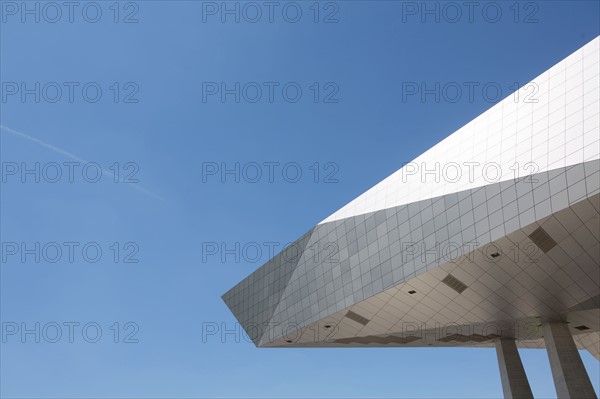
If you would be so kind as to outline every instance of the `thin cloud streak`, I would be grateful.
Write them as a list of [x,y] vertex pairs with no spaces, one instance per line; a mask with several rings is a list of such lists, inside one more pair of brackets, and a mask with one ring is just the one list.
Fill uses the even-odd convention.
[[[35,143],[50,150],[65,156],[71,159],[81,163],[87,163],[89,162],[67,151],[22,132],[13,129],[3,125],[0,125],[0,131],[4,131],[27,140]],[[153,198],[164,202],[165,200],[163,198],[149,190],[138,184],[129,184],[128,186],[141,192]],[[102,172],[114,178],[116,176],[110,171],[102,168]]]

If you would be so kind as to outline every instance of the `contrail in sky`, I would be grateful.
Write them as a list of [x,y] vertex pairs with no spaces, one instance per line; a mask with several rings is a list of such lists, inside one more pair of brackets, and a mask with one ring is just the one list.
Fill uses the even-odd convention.
[[[0,130],[28,140],[48,149],[55,152],[65,156],[71,159],[81,163],[87,163],[89,162],[71,153],[53,145],[45,142],[27,134],[15,130],[4,125],[0,125]],[[147,195],[164,202],[164,199],[158,195],[138,184],[129,184],[128,186],[142,192]],[[114,178],[116,176],[110,171],[102,168],[102,172]]]

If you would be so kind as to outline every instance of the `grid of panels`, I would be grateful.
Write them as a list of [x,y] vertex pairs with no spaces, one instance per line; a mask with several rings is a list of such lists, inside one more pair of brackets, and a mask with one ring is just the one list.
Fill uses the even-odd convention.
[[[502,329],[494,332],[510,335],[515,323],[522,322],[519,347],[543,347],[543,341],[538,340],[542,331],[534,331],[540,317],[551,318],[566,318],[573,327],[584,325],[594,331],[600,329],[597,302],[600,291],[600,271],[597,265],[597,255],[600,250],[600,195],[597,194],[507,236],[496,242],[496,247],[503,250],[501,256],[494,259],[486,258],[489,252],[477,250],[473,256],[465,257],[459,262],[448,263],[405,283],[400,284],[354,305],[350,309],[370,321],[365,326],[343,317],[347,310],[343,310],[318,322],[316,329],[328,324],[336,325],[335,335],[328,336],[328,341],[317,341],[309,334],[294,344],[309,346],[336,346],[334,340],[354,337],[398,335],[406,330],[406,325],[411,324],[420,328],[461,324],[465,335],[487,332],[475,330],[489,323],[498,324]],[[557,246],[548,252],[533,253],[528,249],[533,243],[527,236],[541,226],[558,242]],[[463,294],[458,294],[441,282],[449,272],[469,286]],[[580,346],[597,356],[592,333],[590,340],[581,338]],[[410,347],[429,345],[429,341],[420,339],[410,343]],[[440,336],[440,329],[427,332],[419,331],[420,335]],[[517,257],[511,253],[512,247],[521,251]],[[460,342],[462,346],[475,344]],[[572,331],[579,336],[581,331]],[[277,346],[283,343],[273,342]]]
[[[600,189],[599,155],[598,38],[536,79],[540,100],[533,104],[505,100],[424,154],[415,161],[434,160],[440,163],[459,160],[495,162],[502,166],[502,182],[491,184],[481,179],[469,182],[460,181],[453,184],[423,184],[420,178],[406,183],[399,181],[399,171],[329,218],[298,240],[302,255],[292,263],[280,254],[222,297],[256,344],[265,344],[264,333],[251,327],[267,323],[292,323],[303,326],[338,315],[340,311],[354,306],[368,307],[395,286],[409,279],[412,285],[425,284],[416,277],[427,273],[445,273],[445,258],[431,253],[432,248],[451,243],[482,245],[494,241],[585,199],[595,196]],[[525,179],[513,179],[515,163],[533,162],[543,171]],[[445,314],[448,319],[459,317],[460,304],[451,303]],[[415,303],[415,310],[426,312],[429,308],[426,301]],[[588,285],[587,290],[597,290],[597,284]],[[533,171],[517,170],[518,176]],[[493,288],[501,288],[487,277]],[[581,231],[578,238],[585,240]],[[416,245],[418,254],[412,253]]]
[[[406,283],[382,303],[383,296],[375,301],[368,300],[351,308],[371,318],[368,328],[361,329],[357,334],[389,333],[402,331],[402,323],[410,322],[423,323],[430,326],[439,323],[484,323],[494,321],[526,319],[530,317],[559,317],[580,302],[597,295],[600,289],[600,278],[596,258],[600,247],[597,240],[579,241],[579,237],[594,236],[592,232],[598,225],[598,211],[588,199],[576,205],[510,235],[496,242],[498,248],[508,249],[520,247],[520,254],[516,260],[510,251],[505,251],[498,260],[484,259],[485,252],[476,252],[471,261],[466,258],[460,263],[450,263]],[[555,236],[560,245],[547,254],[532,254],[528,248],[527,234],[540,225],[560,234]],[[460,295],[440,283],[447,272],[467,283],[468,289]],[[571,235],[559,220],[567,220],[570,225],[577,227]],[[590,327],[598,328],[598,318],[595,322],[588,320]],[[418,294],[408,295],[409,290],[416,290]],[[598,204],[597,195],[594,200]]]
[[[525,176],[534,172],[542,172],[600,158],[600,37],[589,43],[466,125],[414,160],[420,171],[413,174],[412,169],[405,167],[396,172],[322,222],[328,222],[440,196],[487,185],[491,181],[502,181]],[[461,173],[459,179],[437,179],[433,176],[423,176],[423,169],[443,168],[452,164],[459,164]],[[471,174],[468,164],[472,162],[479,164]],[[501,168],[499,173],[494,170],[497,164]],[[484,167],[492,167],[484,173]]]
[[312,233],[312,229],[294,243],[292,254],[286,248],[264,265],[258,269],[221,297],[238,320],[251,339],[257,344],[268,329],[264,327],[270,321],[274,311],[297,265],[300,256]]
[[593,333],[583,334],[574,336],[574,339],[578,347],[578,348],[587,350],[595,357],[600,360],[600,332],[595,332]]
[[[449,260],[443,249],[458,247],[462,251],[488,244],[600,192],[600,160],[534,175],[531,179],[500,183],[386,210],[317,226],[310,238],[306,248],[322,248],[334,242],[339,254],[336,263],[328,264],[315,257],[313,251],[305,251],[273,315],[273,323],[292,323],[305,326],[364,300],[388,288],[445,264]],[[579,240],[588,244],[597,243],[593,235],[574,230]],[[426,302],[415,305],[426,311]],[[450,309],[445,317],[451,319],[454,315]]]

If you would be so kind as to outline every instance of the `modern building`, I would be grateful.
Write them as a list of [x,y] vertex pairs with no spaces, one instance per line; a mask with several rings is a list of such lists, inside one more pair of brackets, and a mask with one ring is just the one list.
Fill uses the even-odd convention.
[[577,349],[584,349],[600,360],[600,172],[599,37],[592,41],[527,84],[402,168],[315,226],[295,242],[225,294],[223,299],[257,347],[487,347],[496,349],[505,397],[533,397],[517,348],[546,348],[557,393],[560,398],[596,398],[595,392]]

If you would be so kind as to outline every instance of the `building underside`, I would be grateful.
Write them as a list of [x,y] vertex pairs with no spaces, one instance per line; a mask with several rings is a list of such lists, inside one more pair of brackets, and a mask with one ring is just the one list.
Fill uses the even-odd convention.
[[[512,181],[333,222],[319,225],[272,261],[264,276],[257,276],[266,286],[262,293],[265,309],[263,321],[239,307],[226,296],[225,300],[258,346],[335,347],[360,346],[458,346],[493,347],[497,337],[508,335],[516,338],[518,347],[543,348],[542,320],[563,320],[568,322],[579,348],[588,350],[600,360],[600,308],[598,255],[600,251],[600,161],[593,162],[532,176],[541,190],[529,190],[529,198],[516,200],[520,185],[532,186],[530,182]],[[324,270],[319,280],[323,286],[323,306],[310,307],[309,287],[303,288],[303,281],[318,273],[319,268]],[[422,229],[411,227],[409,215],[431,214],[433,238]],[[365,264],[368,273],[359,275],[362,290],[352,290],[353,270],[357,275]],[[503,201],[514,204],[509,227],[504,218],[512,211],[501,205]],[[475,228],[463,229],[460,225],[466,214]],[[288,320],[290,309],[308,318]],[[578,184],[596,194],[568,190]],[[394,274],[393,259],[397,259],[405,266]],[[378,235],[395,238],[384,247]],[[494,221],[494,203],[503,216]],[[268,296],[268,291],[279,286],[280,291]],[[378,248],[369,247],[370,234]],[[531,205],[518,210],[521,200]],[[477,234],[479,225],[484,226],[485,234]],[[360,236],[367,243],[360,251]],[[554,189],[565,194],[551,196]],[[243,284],[237,295],[244,295]],[[545,198],[533,198],[538,192]],[[310,248],[326,248],[321,252]],[[480,206],[482,220],[477,216]],[[242,319],[244,313],[252,317]]]
[[[516,103],[509,97],[314,227],[295,242],[225,294],[222,298],[257,347],[487,347],[496,349],[505,397],[533,397],[516,348],[546,348],[558,397],[596,397],[576,348],[585,349],[600,361],[600,172],[599,39],[597,38],[531,82],[540,89],[537,103]],[[496,173],[443,175],[439,180],[439,170],[458,170],[465,165],[492,165]]]

